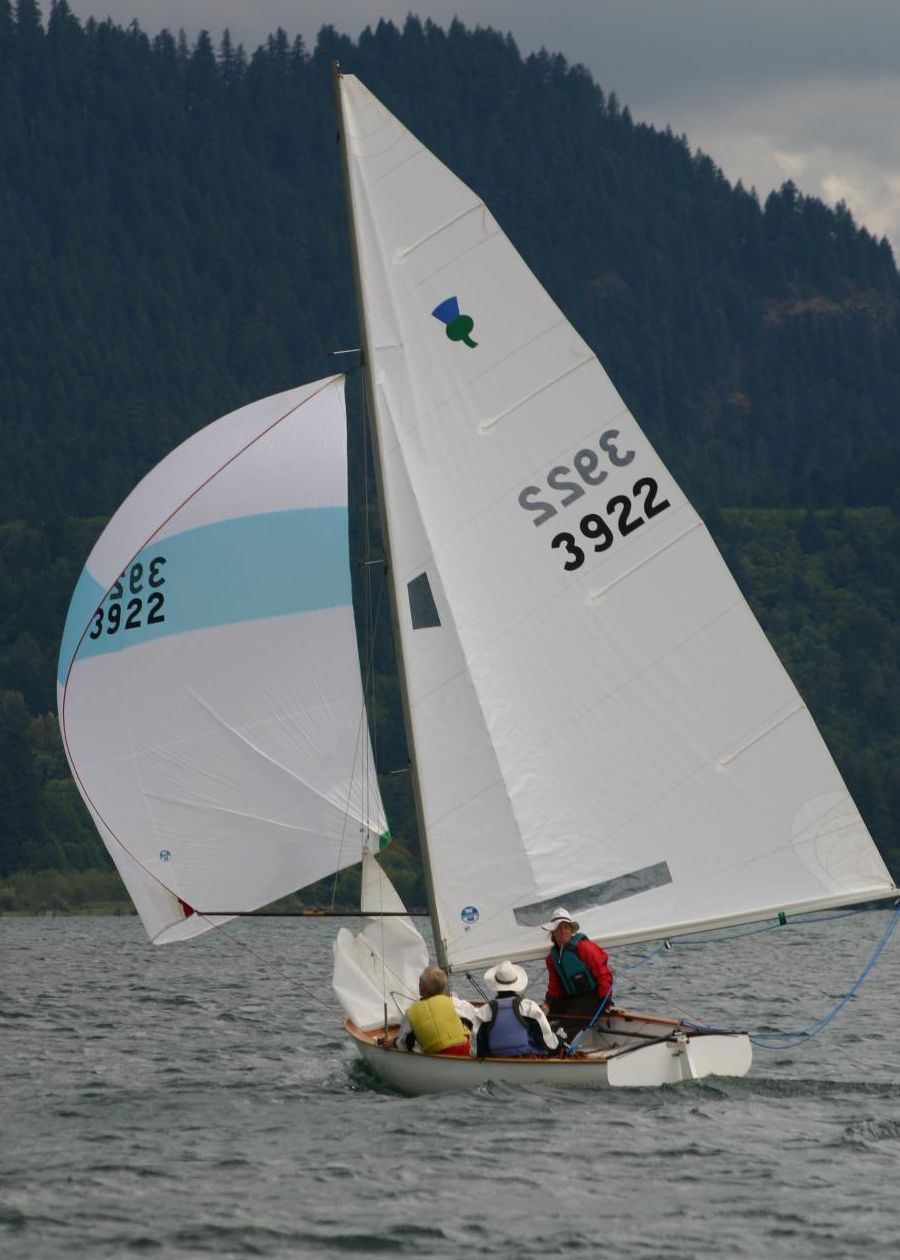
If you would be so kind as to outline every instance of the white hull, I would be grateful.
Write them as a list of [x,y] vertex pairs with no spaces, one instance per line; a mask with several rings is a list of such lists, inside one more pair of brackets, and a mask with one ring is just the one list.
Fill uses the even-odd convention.
[[615,1010],[582,1042],[583,1052],[566,1059],[480,1059],[406,1053],[381,1044],[384,1029],[364,1033],[349,1021],[344,1024],[364,1062],[381,1080],[404,1094],[414,1095],[471,1089],[488,1082],[575,1087],[652,1087],[711,1076],[745,1076],[749,1070],[753,1051],[746,1033],[703,1033],[683,1028],[677,1021]]

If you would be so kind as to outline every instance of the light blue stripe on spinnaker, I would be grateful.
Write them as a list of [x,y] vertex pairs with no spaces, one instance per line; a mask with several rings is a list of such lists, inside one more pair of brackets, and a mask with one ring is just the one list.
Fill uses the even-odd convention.
[[64,685],[73,654],[77,649],[79,640],[85,628],[92,619],[95,611],[106,592],[85,567],[80,576],[71,600],[65,624],[58,664],[58,682],[60,686]]
[[121,599],[108,594],[97,617],[98,603],[105,591],[85,569],[77,586],[67,620],[59,666],[59,682],[64,682],[74,651],[79,659],[118,651],[162,637],[231,624],[349,605],[351,593],[348,553],[348,515],[346,506],[290,510],[231,519],[177,534],[144,548],[123,574]]

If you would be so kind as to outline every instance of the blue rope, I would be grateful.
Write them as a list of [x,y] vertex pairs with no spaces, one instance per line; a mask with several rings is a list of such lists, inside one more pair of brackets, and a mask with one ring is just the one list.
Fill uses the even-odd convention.
[[610,1001],[613,991],[612,985],[602,1000],[597,1010],[592,1017],[589,1023],[578,1033],[570,1044],[566,1047],[566,1056],[569,1057],[575,1053],[579,1043],[587,1031],[591,1029]]
[[[784,917],[760,926],[751,926],[742,931],[731,929],[719,934],[696,938],[681,938],[679,943],[695,946],[699,946],[724,940],[732,940],[772,931],[790,924],[786,914]],[[793,923],[800,919],[804,924],[827,922],[847,918],[858,914],[870,912],[870,907],[865,906],[832,912],[818,912],[794,917]]]
[[[830,1012],[812,1023],[807,1028],[790,1032],[774,1033],[758,1032],[751,1035],[751,1041],[762,1049],[781,1050],[793,1048],[814,1037],[832,1021],[860,988],[875,965],[887,943],[900,917],[900,903],[898,903],[884,932],[871,956],[856,981]],[[776,1044],[767,1045],[768,1040]]]
[[[759,1031],[749,1034],[752,1043],[762,1049],[781,1051],[794,1048],[813,1038],[834,1020],[849,1000],[856,994],[875,965],[895,928],[900,914],[900,902],[898,902],[887,926],[869,959],[856,980],[847,992],[829,1012],[803,1029],[783,1032],[771,1032]],[[706,1032],[734,1032],[738,1029],[721,1029],[684,1019],[683,1024]]]
[[[699,948],[722,941],[730,941],[753,935],[767,933],[789,925],[801,917],[803,923],[816,923],[832,921],[870,912],[870,907],[859,907],[835,912],[822,912],[799,916],[795,916],[795,920],[781,919],[759,926],[751,926],[742,931],[728,929],[722,933],[705,935],[698,937],[677,937],[677,944],[681,947],[685,946]],[[676,943],[667,938],[646,955],[632,963],[618,966],[616,973],[620,974],[642,967],[663,951],[671,951]]]
[[644,965],[650,961],[661,952],[672,948],[671,943],[667,940],[662,942],[658,946],[645,956],[635,962],[616,967],[619,974],[636,969]]

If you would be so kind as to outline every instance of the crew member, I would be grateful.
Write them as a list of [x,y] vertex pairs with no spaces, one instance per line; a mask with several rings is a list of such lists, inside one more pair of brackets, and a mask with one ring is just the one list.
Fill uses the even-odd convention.
[[463,1022],[464,1018],[471,1028],[478,1020],[477,1012],[469,1003],[451,996],[448,991],[448,977],[438,965],[424,968],[419,980],[420,1000],[412,1004],[405,1013],[395,1043],[398,1049],[409,1051],[414,1049],[429,1054],[468,1056],[470,1052],[469,1031]]
[[551,949],[546,959],[548,982],[543,1008],[553,1020],[564,1020],[567,1031],[584,1028],[598,1012],[605,1001],[608,1006],[612,991],[613,976],[608,964],[608,955],[603,949],[579,931],[579,925],[564,907],[556,907],[549,922],[541,925],[551,935]]
[[554,1034],[540,1006],[530,999],[520,996],[528,984],[528,977],[523,968],[505,960],[483,974],[485,983],[496,995],[491,1001],[488,1009],[481,1012],[481,1021],[477,1033],[477,1053],[479,1057],[503,1057],[544,1056],[560,1047],[559,1038]]

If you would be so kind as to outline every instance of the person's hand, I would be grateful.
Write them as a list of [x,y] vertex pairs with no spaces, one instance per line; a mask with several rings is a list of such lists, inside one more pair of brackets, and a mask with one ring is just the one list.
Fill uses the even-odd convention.
[[540,1007],[545,1014],[549,1013],[549,1004],[545,1001],[540,1003]]

